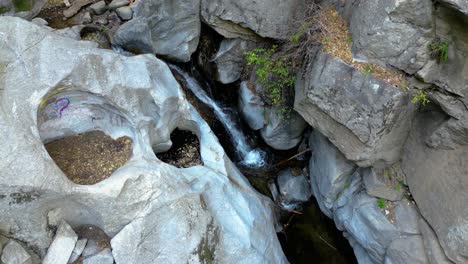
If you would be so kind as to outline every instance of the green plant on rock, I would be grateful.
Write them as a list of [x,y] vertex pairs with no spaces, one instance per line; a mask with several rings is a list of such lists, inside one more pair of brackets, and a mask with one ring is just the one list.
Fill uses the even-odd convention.
[[13,4],[16,12],[29,11],[32,9],[32,5],[31,0],[13,0]]
[[418,90],[416,94],[416,96],[415,94],[411,100],[411,102],[414,104],[418,104],[418,103],[422,105],[422,106],[426,106],[431,101],[428,98],[426,91],[422,90]]
[[368,64],[367,64],[364,69],[363,72],[363,74],[367,76],[368,75],[373,74],[375,71],[374,67],[372,65]]
[[378,198],[380,199],[377,199],[377,204],[378,208],[383,209],[386,207],[386,200],[382,198]]
[[429,46],[430,51],[432,56],[433,57],[437,58],[439,63],[446,63],[448,60],[448,53],[449,45],[448,41],[444,40],[439,39],[441,38],[436,38]]
[[294,86],[295,80],[295,76],[289,62],[286,58],[278,58],[274,56],[278,47],[275,45],[268,49],[258,48],[245,53],[245,57],[247,61],[247,65],[254,67],[258,82],[262,85],[266,93],[265,95],[271,105],[278,105],[281,101],[283,89]]

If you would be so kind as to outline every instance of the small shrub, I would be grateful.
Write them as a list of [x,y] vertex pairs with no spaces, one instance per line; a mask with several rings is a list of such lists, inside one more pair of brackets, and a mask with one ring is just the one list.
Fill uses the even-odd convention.
[[448,51],[449,45],[448,41],[442,40],[440,38],[436,38],[429,46],[430,51],[432,57],[437,58],[439,63],[446,63],[448,60]]
[[285,58],[274,58],[274,55],[277,51],[278,46],[274,45],[270,49],[258,48],[245,53],[245,57],[247,61],[247,65],[254,67],[258,82],[262,85],[266,92],[265,96],[270,104],[275,106],[280,103],[282,96],[283,89],[294,86],[295,82],[295,75],[290,65],[290,62]]
[[414,104],[418,104],[418,103],[422,105],[422,106],[426,106],[430,101],[427,96],[427,93],[423,90],[418,90],[416,94],[411,100],[412,103]]
[[378,198],[380,199],[377,199],[377,204],[378,208],[383,209],[386,207],[386,200],[382,198]]

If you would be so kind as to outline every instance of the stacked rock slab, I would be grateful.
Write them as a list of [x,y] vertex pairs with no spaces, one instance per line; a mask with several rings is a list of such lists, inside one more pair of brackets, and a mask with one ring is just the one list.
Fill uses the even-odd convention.
[[306,66],[296,82],[295,110],[313,127],[328,138],[348,159],[353,161],[361,167],[374,165],[381,166],[391,165],[400,158],[401,151],[409,131],[412,117],[415,111],[415,107],[410,101],[410,95],[406,92],[371,76],[367,76],[358,70],[344,63],[340,60],[318,50]]
[[[72,228],[87,224],[97,226],[113,238],[111,242],[116,263],[183,263],[206,258],[210,261],[224,263],[241,263],[247,260],[251,263],[286,263],[272,221],[271,202],[256,192],[228,158],[208,126],[188,102],[166,64],[151,55],[124,57],[113,52],[96,48],[88,42],[81,42],[57,36],[45,29],[18,18],[2,17],[0,21],[0,132],[2,136],[0,158],[0,232],[9,234],[35,248],[44,255],[51,242],[52,232],[49,228],[47,216],[67,221]],[[111,112],[123,118],[109,120],[109,126],[95,121],[96,127],[113,136],[124,134],[133,140],[133,154],[130,160],[109,178],[94,185],[78,185],[70,182],[46,152],[43,143],[51,135],[80,133],[90,129],[79,125],[93,123],[86,110],[76,116],[69,115],[66,108],[60,115],[55,112],[42,112],[44,99],[66,92],[78,92],[84,96],[73,97],[70,104],[97,97],[113,107]],[[200,151],[204,166],[179,169],[159,161],[152,150],[153,146],[170,146],[170,132],[177,127],[194,132],[200,139]],[[50,115],[47,123],[39,123],[38,117]],[[41,129],[42,124],[48,124],[48,130]]]

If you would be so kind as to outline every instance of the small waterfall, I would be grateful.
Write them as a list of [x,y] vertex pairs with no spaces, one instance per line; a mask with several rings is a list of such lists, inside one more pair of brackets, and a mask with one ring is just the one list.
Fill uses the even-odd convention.
[[212,109],[215,115],[225,128],[236,147],[237,150],[242,158],[242,164],[251,167],[263,167],[265,164],[265,159],[266,153],[259,149],[254,149],[249,145],[245,136],[237,126],[233,118],[228,114],[211,98],[207,94],[200,85],[198,81],[182,70],[178,67],[170,64],[170,68],[174,70],[183,77],[186,82],[187,86],[194,94],[197,98]]

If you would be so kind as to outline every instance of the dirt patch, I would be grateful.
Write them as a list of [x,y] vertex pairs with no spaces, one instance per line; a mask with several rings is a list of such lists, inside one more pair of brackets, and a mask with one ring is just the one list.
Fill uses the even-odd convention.
[[366,75],[371,75],[388,83],[400,88],[408,88],[408,82],[404,74],[398,71],[380,66],[380,65],[368,63],[362,63],[354,61],[353,58],[351,49],[352,45],[352,37],[348,30],[346,23],[333,7],[330,6],[323,9],[318,15],[318,19],[320,26],[320,42],[322,43],[324,52],[339,58],[344,62],[360,70]]
[[159,159],[164,162],[172,165],[179,168],[186,168],[194,166],[203,165],[203,163],[201,160],[200,149],[200,145],[198,137],[190,131],[175,129],[171,134],[171,140],[173,143],[172,147],[166,152],[156,154]]
[[116,170],[128,161],[132,152],[132,140],[127,137],[122,137],[115,140],[109,136],[100,131],[92,131],[52,141],[51,143],[44,144],[51,157],[72,182],[79,184],[88,185],[94,184],[108,178]]

